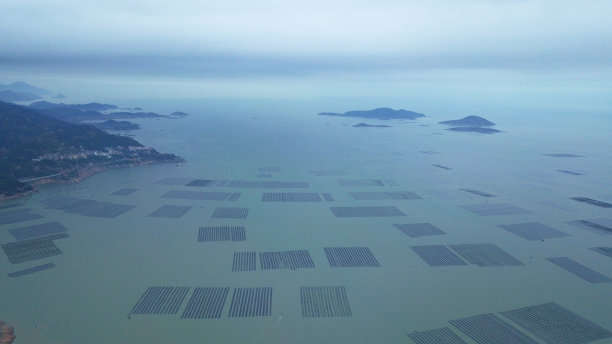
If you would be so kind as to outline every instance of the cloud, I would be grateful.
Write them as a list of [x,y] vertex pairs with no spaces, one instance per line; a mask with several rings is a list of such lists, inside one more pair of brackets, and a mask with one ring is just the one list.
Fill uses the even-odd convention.
[[195,70],[202,74],[271,73],[347,72],[421,68],[582,68],[586,66],[609,66],[612,60],[612,21],[607,17],[612,11],[611,1],[486,1],[482,0],[454,1],[323,1],[208,1],[116,0],[94,1],[66,0],[9,0],[0,2],[0,63],[5,65],[34,64],[76,69],[94,66],[110,72],[115,68],[120,71],[178,73]]

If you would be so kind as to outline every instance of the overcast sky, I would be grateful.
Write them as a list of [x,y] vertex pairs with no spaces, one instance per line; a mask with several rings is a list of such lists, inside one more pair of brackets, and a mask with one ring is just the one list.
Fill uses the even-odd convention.
[[339,0],[278,1],[128,0],[2,0],[0,5],[0,62],[5,66],[38,65],[46,68],[87,70],[93,68],[125,73],[192,73],[234,76],[244,72],[263,74],[326,73],[341,72],[358,73],[362,71],[387,69],[396,70],[427,68],[492,68],[515,69],[580,68],[608,68],[612,63],[612,1],[516,1],[494,0],[385,1]]

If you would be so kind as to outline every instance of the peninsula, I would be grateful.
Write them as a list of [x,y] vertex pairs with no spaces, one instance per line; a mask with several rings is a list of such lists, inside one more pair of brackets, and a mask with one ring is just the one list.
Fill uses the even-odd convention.
[[320,113],[317,115],[324,116],[351,117],[365,118],[370,119],[381,119],[385,120],[394,119],[402,119],[413,120],[421,117],[425,117],[424,114],[406,110],[402,109],[396,110],[389,108],[377,108],[372,110],[363,110],[349,111],[342,114],[338,113]]
[[0,101],[0,197],[17,196],[32,190],[32,184],[54,181],[78,181],[92,174],[111,168],[126,167],[161,162],[180,162],[181,158],[173,154],[163,154],[150,147],[146,147],[129,137],[108,134],[94,126],[70,123],[50,117],[26,107]]

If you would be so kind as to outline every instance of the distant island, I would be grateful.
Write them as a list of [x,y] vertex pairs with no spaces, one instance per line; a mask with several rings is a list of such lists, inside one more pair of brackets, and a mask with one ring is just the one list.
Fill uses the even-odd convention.
[[484,127],[495,126],[495,123],[491,122],[484,118],[479,116],[467,116],[463,118],[455,120],[450,120],[438,122],[440,124],[455,126],[460,127]]
[[103,122],[93,124],[98,128],[104,130],[124,131],[131,130],[135,130],[140,129],[140,125],[138,124],[127,121],[116,121],[111,119]]
[[375,125],[367,124],[362,122],[354,125],[351,127],[356,127],[360,128],[365,127],[391,127],[387,125]]
[[351,117],[355,117],[373,119],[381,119],[385,120],[392,119],[404,119],[413,120],[421,117],[425,117],[424,114],[411,111],[403,110],[405,109],[396,110],[389,108],[379,108],[371,110],[363,110],[349,111],[342,114],[338,113],[320,113],[317,115],[324,116]]
[[184,112],[178,111],[172,113],[169,115],[176,117],[186,117],[190,115]]
[[171,117],[151,112],[136,112],[122,111],[108,112],[120,109],[116,105],[96,103],[78,104],[53,103],[46,101],[38,101],[31,104],[29,107],[45,115],[66,121],[75,123],[79,123],[91,121],[100,121],[116,119],[151,118],[169,118]]
[[490,134],[499,133],[502,131],[495,129],[491,128],[473,127],[452,127],[454,128],[450,128],[446,129],[446,130],[458,132],[471,132],[485,134]]
[[23,92],[17,92],[10,90],[3,90],[5,91],[0,91],[0,101],[17,102],[24,102],[36,100],[41,99],[41,97],[37,95],[31,93]]
[[181,162],[181,158],[173,154],[163,154],[150,147],[146,147],[129,137],[108,134],[94,126],[70,123],[51,117],[27,107],[0,102],[0,195],[5,198],[24,194],[32,190],[32,184],[54,181],[78,181],[85,177],[110,168],[126,167],[161,162]]

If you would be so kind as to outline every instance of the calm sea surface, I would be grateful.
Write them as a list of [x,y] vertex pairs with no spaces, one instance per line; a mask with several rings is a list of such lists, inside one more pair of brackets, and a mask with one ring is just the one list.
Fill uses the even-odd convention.
[[[469,344],[471,339],[447,321],[487,313],[498,313],[552,301],[612,331],[612,283],[592,283],[546,260],[552,257],[567,257],[612,279],[612,259],[589,248],[612,246],[612,237],[568,223],[575,220],[612,219],[612,209],[574,201],[570,197],[584,197],[612,203],[612,154],[609,137],[611,120],[596,116],[561,120],[553,114],[531,117],[508,114],[490,117],[504,133],[489,135],[450,132],[436,122],[461,116],[441,115],[410,121],[382,121],[314,116],[326,108],[274,105],[269,107],[199,102],[136,102],[125,104],[163,112],[179,110],[191,113],[191,117],[169,120],[139,120],[142,129],[133,133],[137,140],[156,149],[181,155],[189,162],[180,166],[170,164],[106,171],[77,184],[48,184],[30,197],[2,204],[21,204],[1,211],[29,208],[44,218],[0,226],[0,244],[16,241],[8,230],[57,220],[69,229],[69,237],[53,241],[64,254],[12,265],[4,253],[0,254],[0,318],[15,327],[18,343],[407,343],[411,332],[449,327]],[[492,243],[524,265],[504,266],[429,266],[410,246]],[[257,271],[231,272],[234,252],[273,252],[290,250],[308,250],[315,268],[263,270],[257,256]],[[303,317],[300,287],[344,286],[352,317]],[[42,201],[59,195],[137,206],[132,210],[113,218],[88,217],[48,208]],[[128,314],[150,286],[190,287],[176,314]],[[230,287],[219,319],[180,319],[195,287]],[[271,315],[255,317],[228,317],[234,289],[272,287]],[[309,182],[309,189],[271,189],[228,187],[198,187],[155,183],[168,177],[211,180]],[[324,247],[368,247],[381,267],[330,267]],[[245,226],[246,241],[197,242],[199,226]],[[539,222],[568,235],[529,241],[499,227],[503,225]],[[396,206],[405,216],[381,217],[336,217],[329,207],[349,207]],[[332,194],[335,202],[262,202],[262,192],[303,192]],[[242,193],[236,201],[173,199],[161,197],[171,190]],[[478,216],[461,206],[508,204],[529,211],[521,214]],[[383,192],[412,191],[421,199],[356,200],[350,192]],[[447,234],[409,237],[392,224],[430,223]],[[190,210],[179,219],[147,216],[163,205],[189,206]],[[217,206],[249,208],[247,219],[211,218]],[[8,273],[51,262],[55,268],[9,279]],[[340,180],[380,180],[384,186],[341,186]],[[359,122],[391,125],[387,128],[353,128]],[[138,190],[127,196],[110,195],[123,187]],[[568,153],[582,156],[570,158],[550,157],[547,153]],[[496,196],[485,197],[458,189],[472,189]],[[321,176],[310,171],[331,171],[346,174]],[[280,167],[280,171],[260,172],[261,167]],[[566,174],[557,170],[575,171],[584,175]],[[612,343],[611,337],[596,343]]]

